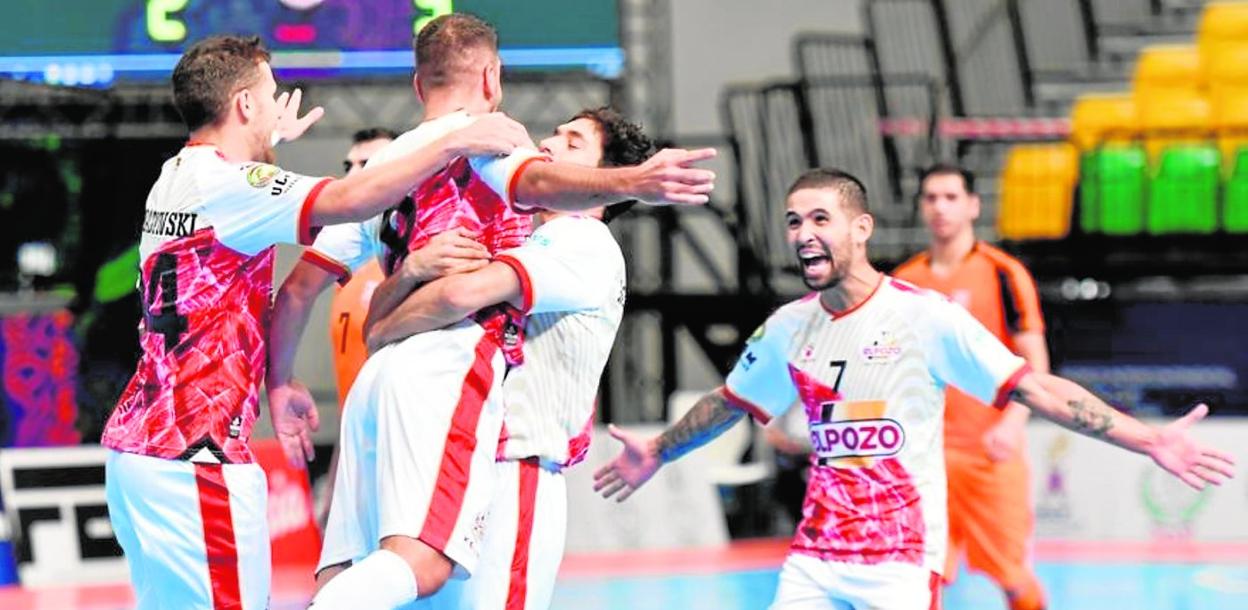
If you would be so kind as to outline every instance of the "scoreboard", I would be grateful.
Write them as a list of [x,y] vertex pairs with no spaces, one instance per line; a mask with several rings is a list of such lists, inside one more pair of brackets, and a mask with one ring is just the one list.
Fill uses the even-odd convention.
[[0,76],[68,85],[106,86],[117,80],[166,79],[184,48],[196,40],[217,33],[258,34],[274,54],[273,64],[280,77],[327,78],[410,73],[413,62],[411,46],[414,34],[433,17],[452,12],[468,12],[483,18],[497,27],[504,64],[510,69],[587,70],[606,77],[616,77],[623,67],[617,0],[3,0],[0,4]]

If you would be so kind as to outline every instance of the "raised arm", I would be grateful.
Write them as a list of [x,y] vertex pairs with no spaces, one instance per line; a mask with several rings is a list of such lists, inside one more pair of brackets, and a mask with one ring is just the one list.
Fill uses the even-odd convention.
[[624,449],[616,459],[597,470],[594,475],[594,490],[601,493],[604,498],[616,497],[618,501],[624,501],[638,488],[649,480],[663,464],[670,462],[709,442],[729,429],[746,415],[746,411],[736,406],[722,387],[703,396],[686,415],[659,435],[647,440],[611,425],[609,433],[624,444]]
[[528,163],[515,178],[510,190],[513,200],[522,205],[570,211],[580,211],[635,198],[650,205],[703,204],[707,202],[714,183],[715,174],[708,170],[691,167],[694,163],[712,158],[717,154],[714,149],[687,150],[667,149],[656,154],[639,166],[615,168],[593,168],[568,163],[550,162]]
[[517,147],[531,146],[531,141],[523,126],[500,113],[493,113],[476,120],[466,126],[442,136],[430,144],[387,163],[372,165],[359,172],[327,184],[312,204],[309,224],[314,227],[368,219],[398,202],[427,179],[457,157],[508,154]]
[[1188,428],[1208,414],[1208,408],[1201,403],[1183,417],[1157,429],[1114,409],[1074,382],[1049,374],[1029,373],[1020,380],[1011,397],[1029,407],[1039,415],[1071,430],[1150,457],[1160,466],[1194,488],[1202,489],[1206,483],[1219,484],[1234,475],[1234,458],[1228,454],[1215,450],[1195,441],[1188,432]]
[[[983,442],[988,457],[995,461],[1004,461],[1014,456],[1022,449],[1026,425],[1030,415],[1030,410],[1020,403],[1012,401],[1007,405],[1000,421],[986,431]],[[1036,373],[1049,373],[1049,356],[1043,332],[1025,331],[1013,334],[1013,342],[1017,352]]]

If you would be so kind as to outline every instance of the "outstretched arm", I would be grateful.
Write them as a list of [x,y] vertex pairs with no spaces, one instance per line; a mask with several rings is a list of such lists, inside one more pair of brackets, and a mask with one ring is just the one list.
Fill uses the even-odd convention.
[[595,472],[594,490],[601,493],[605,499],[616,495],[618,501],[624,501],[638,488],[650,479],[663,464],[672,461],[709,442],[730,428],[745,416],[745,411],[734,406],[721,387],[703,396],[683,418],[659,435],[650,439],[644,439],[613,426],[609,428],[611,435],[623,443],[624,449],[618,457]]
[[1209,412],[1205,405],[1199,405],[1183,417],[1161,428],[1155,428],[1114,409],[1074,382],[1053,375],[1032,373],[1024,376],[1011,396],[1042,416],[1071,430],[1150,457],[1161,467],[1196,489],[1202,489],[1206,483],[1219,484],[1234,475],[1234,457],[1197,443],[1187,430]]
[[715,157],[715,149],[686,150],[666,148],[636,167],[596,168],[561,162],[537,162],[527,164],[515,178],[509,190],[512,199],[522,205],[570,211],[580,211],[631,199],[637,199],[652,205],[703,204],[709,200],[715,177],[712,171],[691,167],[694,163]]
[[531,140],[522,126],[500,113],[484,116],[468,125],[441,137],[429,145],[385,163],[370,166],[359,172],[327,184],[313,203],[310,214],[310,226],[322,226],[366,219],[376,215],[398,202],[427,179],[457,157],[508,154],[518,147],[531,146]]

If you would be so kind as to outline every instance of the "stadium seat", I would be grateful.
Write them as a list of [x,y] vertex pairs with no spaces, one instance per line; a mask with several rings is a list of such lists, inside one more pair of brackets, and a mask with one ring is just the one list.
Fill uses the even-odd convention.
[[1188,89],[1199,89],[1202,81],[1201,57],[1198,47],[1193,45],[1153,45],[1141,50],[1133,78],[1133,90],[1147,92],[1163,90]]
[[1093,150],[1108,142],[1130,141],[1138,134],[1138,128],[1134,95],[1130,93],[1100,93],[1082,95],[1077,98],[1071,112],[1071,140],[1080,150],[1085,152]]
[[1214,126],[1225,169],[1230,174],[1237,159],[1237,151],[1248,143],[1248,42],[1221,45],[1209,60],[1209,86],[1211,107]]
[[1134,235],[1142,231],[1144,224],[1144,190],[1146,179],[1146,154],[1140,146],[1121,144],[1111,144],[1099,150],[1084,154],[1081,164],[1082,173],[1080,183],[1081,227],[1088,233],[1101,232],[1111,235]]
[[1202,57],[1205,61],[1202,71],[1202,81],[1207,82],[1212,80],[1212,65],[1207,61],[1217,55],[1221,47],[1228,45],[1239,45],[1248,40],[1248,2],[1211,2],[1203,9],[1197,31],[1197,43]]
[[1079,211],[1080,226],[1085,233],[1103,232],[1119,235],[1135,234],[1143,230],[1143,208],[1146,165],[1143,150],[1133,143],[1138,131],[1135,100],[1131,93],[1085,94],[1076,100],[1071,116],[1071,141],[1081,150]]
[[1070,144],[1020,144],[1011,148],[1008,154],[1002,179],[1001,205],[998,216],[998,231],[1002,238],[1014,240],[1041,239],[1056,239],[1066,236],[1069,232],[1074,190],[1078,175],[1077,153]]
[[1243,233],[1248,232],[1248,149],[1241,148],[1234,156],[1232,173],[1226,183],[1225,190],[1223,212],[1223,228],[1229,233]]
[[1150,173],[1146,222],[1148,232],[1154,234],[1187,233],[1212,233],[1218,228],[1217,201],[1220,171],[1220,157],[1217,147],[1210,145],[1189,145],[1181,144],[1168,147],[1162,153],[1154,171]]
[[1204,92],[1182,88],[1161,90],[1135,90],[1138,121],[1151,165],[1159,162],[1162,151],[1172,146],[1212,142],[1214,125],[1210,100]]

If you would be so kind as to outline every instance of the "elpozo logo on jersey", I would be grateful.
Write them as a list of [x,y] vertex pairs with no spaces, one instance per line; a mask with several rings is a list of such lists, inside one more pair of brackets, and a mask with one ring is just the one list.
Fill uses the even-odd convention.
[[883,331],[871,342],[863,346],[860,350],[861,357],[868,364],[884,364],[897,361],[902,356],[903,348],[900,342],[892,332]]
[[813,450],[821,462],[851,458],[873,458],[894,456],[900,452],[905,442],[905,432],[900,423],[895,420],[887,418],[878,418],[817,423],[811,423],[810,430]]

